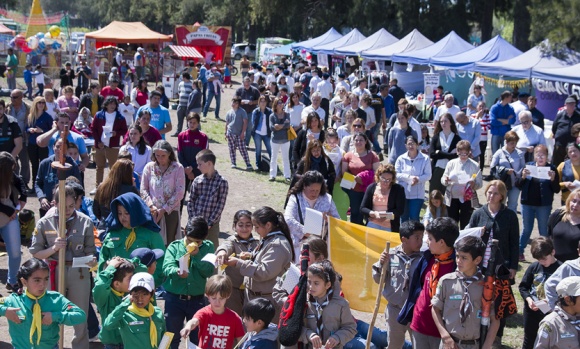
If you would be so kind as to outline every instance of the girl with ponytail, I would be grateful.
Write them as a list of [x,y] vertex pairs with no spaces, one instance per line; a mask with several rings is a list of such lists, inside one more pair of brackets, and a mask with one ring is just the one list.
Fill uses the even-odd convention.
[[[252,222],[257,233],[260,237],[260,241],[258,245],[251,253],[250,259],[242,259],[235,257],[228,258],[226,264],[239,270],[240,274],[246,277],[245,285],[245,290],[246,302],[256,298],[265,298],[270,300],[272,304],[276,304],[272,296],[272,291],[278,277],[282,276],[287,270],[294,259],[294,253],[290,231],[282,213],[276,211],[269,207],[262,207],[252,213]],[[271,323],[278,323],[280,312],[280,307],[276,305],[276,313]]]
[[86,322],[86,316],[83,311],[58,292],[48,291],[49,267],[45,262],[39,259],[31,258],[22,265],[17,273],[18,283],[18,290],[5,299],[0,306],[0,314],[8,319],[9,334],[14,348],[52,348],[58,345],[60,332],[59,325],[63,324],[69,326],[78,325]]

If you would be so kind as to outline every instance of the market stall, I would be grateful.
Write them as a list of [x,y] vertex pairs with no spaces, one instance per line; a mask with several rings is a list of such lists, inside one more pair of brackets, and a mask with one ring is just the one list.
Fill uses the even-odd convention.
[[163,68],[162,83],[165,89],[166,95],[170,98],[178,98],[177,92],[177,88],[180,80],[179,77],[186,67],[187,61],[191,60],[196,61],[203,60],[204,58],[195,47],[174,45],[169,45],[162,50],[163,58]]
[[216,62],[219,66],[224,62],[230,62],[231,58],[231,27],[225,26],[205,26],[198,23],[192,25],[176,25],[175,32],[176,41],[179,46],[185,46],[194,47],[204,58],[206,64]]

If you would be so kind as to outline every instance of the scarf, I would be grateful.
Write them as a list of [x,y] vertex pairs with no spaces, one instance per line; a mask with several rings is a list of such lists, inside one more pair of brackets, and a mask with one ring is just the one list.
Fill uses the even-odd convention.
[[193,252],[198,246],[198,244],[194,242],[193,242],[189,244],[187,242],[187,238],[184,238],[183,241],[187,252],[185,255],[185,259],[186,263],[188,266],[189,268],[190,262],[191,252]]
[[131,231],[125,242],[125,245],[126,251],[130,251],[129,250],[135,241],[136,240],[136,236],[135,229],[131,227]]
[[473,311],[473,307],[468,290],[469,286],[474,282],[482,280],[483,276],[479,268],[474,275],[470,277],[465,276],[462,272],[456,271],[457,275],[461,283],[464,290],[460,306],[460,320],[463,324],[467,318],[471,313]]
[[408,290],[410,282],[410,278],[409,277],[412,260],[411,256],[408,256],[404,251],[400,250],[399,249],[396,253],[396,254],[404,263],[405,264],[404,269],[403,290],[406,291]]
[[568,322],[574,326],[578,333],[577,334],[579,343],[580,345],[580,318],[571,316],[570,314],[566,313],[563,309],[556,305],[554,310],[564,321]]
[[124,297],[124,293],[122,292],[117,291],[113,288],[111,286],[111,292],[115,295],[119,297]]
[[324,308],[327,306],[332,298],[333,292],[332,288],[327,293],[324,302],[320,303],[312,296],[310,296],[309,302],[315,307],[316,327],[317,325],[316,332],[320,337],[322,341],[322,335],[324,327],[322,316]]
[[429,294],[431,299],[435,295],[438,282],[440,278],[439,274],[439,270],[440,264],[448,264],[453,262],[453,258],[451,258],[454,251],[452,248],[451,250],[443,254],[438,255],[434,255],[435,261],[431,268],[431,271],[429,281]]
[[320,172],[320,165],[323,158],[324,157],[320,156],[317,158],[313,156],[311,156],[310,159],[311,161],[310,166],[310,170],[315,170]]
[[36,331],[37,333],[37,345],[39,345],[41,340],[42,332],[42,315],[41,308],[38,302],[41,298],[45,296],[46,290],[40,297],[36,297],[28,292],[26,289],[25,295],[36,303],[33,306],[33,315],[32,322],[30,330],[30,344],[34,344],[33,340],[33,336]]
[[154,314],[155,310],[152,304],[149,304],[147,310],[144,308],[138,308],[134,303],[130,303],[132,304],[128,307],[128,310],[138,316],[142,317],[149,318],[150,322],[150,343],[153,348],[157,347],[157,332],[152,316]]

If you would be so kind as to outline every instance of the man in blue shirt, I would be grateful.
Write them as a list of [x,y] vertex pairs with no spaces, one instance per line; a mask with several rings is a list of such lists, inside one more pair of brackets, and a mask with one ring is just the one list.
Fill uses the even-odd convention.
[[505,90],[501,95],[499,101],[491,107],[490,112],[491,123],[490,124],[490,132],[492,136],[491,142],[492,154],[494,154],[503,144],[505,134],[510,130],[516,119],[515,111],[509,104],[512,98],[511,92]]
[[216,101],[215,114],[216,119],[220,120],[219,113],[221,98],[221,92],[218,87],[216,90],[216,84],[214,84],[214,80],[221,80],[221,74],[217,70],[215,63],[211,63],[211,70],[207,74],[207,85],[208,93],[207,100],[204,106],[203,113],[203,118],[205,119],[209,110],[209,107],[214,97]]
[[206,102],[207,94],[207,76],[206,78],[207,71],[206,67],[202,63],[198,63],[197,65],[199,69],[199,73],[198,78],[202,83],[202,106],[205,106]]
[[478,161],[481,153],[479,146],[481,135],[481,126],[479,120],[468,116],[463,112],[457,112],[456,117],[458,134],[462,140],[466,140],[473,145],[477,145],[472,147],[471,159]]
[[136,115],[140,115],[141,110],[146,110],[150,111],[151,117],[150,124],[158,130],[164,140],[165,138],[165,134],[172,130],[172,125],[169,110],[161,105],[160,106],[161,96],[162,96],[160,92],[155,90],[150,93],[149,101],[150,99],[150,104],[142,106],[137,111]]
[[[380,95],[383,100],[383,108],[384,106],[386,120],[390,120],[389,119],[395,111],[395,105],[394,98],[389,93],[389,85],[385,84],[381,84],[379,88]],[[383,133],[383,149],[386,155],[388,151],[388,139],[387,124],[385,121],[382,125]]]

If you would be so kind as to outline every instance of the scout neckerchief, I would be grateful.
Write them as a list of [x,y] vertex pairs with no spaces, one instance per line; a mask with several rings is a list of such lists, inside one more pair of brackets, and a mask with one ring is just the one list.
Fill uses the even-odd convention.
[[435,295],[440,276],[439,275],[439,268],[441,264],[449,264],[453,262],[453,258],[451,258],[454,251],[453,248],[447,252],[439,255],[434,255],[435,261],[431,268],[431,271],[429,281],[429,294],[431,299]]
[[199,247],[197,243],[194,242],[190,243],[187,242],[187,238],[184,238],[183,240],[187,253],[186,251],[185,258],[186,264],[188,267],[189,269],[190,265],[190,261],[191,253],[192,252],[197,248]]
[[138,316],[142,317],[149,318],[150,322],[150,342],[152,347],[158,347],[157,340],[157,332],[152,316],[155,310],[152,304],[150,302],[147,310],[144,308],[139,308],[134,304],[136,303],[132,303],[128,308],[128,310]]
[[132,227],[130,232],[125,242],[125,246],[127,252],[128,251],[136,240],[136,236],[135,229]]
[[333,292],[332,288],[327,292],[325,300],[319,304],[317,299],[311,295],[309,300],[311,304],[315,307],[316,327],[316,332],[322,341],[322,335],[324,327],[322,316],[324,308],[328,305],[330,300],[332,299]]
[[267,240],[277,235],[283,236],[283,232],[282,234],[280,231],[269,232],[264,238],[261,239],[259,244],[257,248],[252,252],[252,260],[256,257],[258,253],[262,248]]
[[[70,226],[71,228],[73,221],[77,216],[77,211],[75,210],[71,216],[70,218],[66,219],[66,236],[68,237],[71,232]],[[54,217],[54,218],[56,222],[56,226],[58,226],[58,222],[59,218],[58,212],[57,211]]]
[[41,344],[40,343],[42,332],[42,315],[41,308],[39,304],[40,299],[46,295],[46,290],[40,297],[36,297],[30,293],[26,289],[25,295],[36,303],[33,306],[33,313],[32,322],[30,330],[30,343],[33,344],[33,336],[36,331],[37,333],[37,345]]
[[474,275],[470,277],[465,276],[462,272],[457,271],[456,273],[458,278],[461,282],[463,290],[463,294],[462,299],[460,305],[460,320],[463,324],[467,318],[471,313],[473,309],[473,305],[471,301],[469,292],[468,291],[469,286],[473,283],[483,279],[482,273],[478,270]]
[[111,287],[111,292],[115,295],[119,297],[124,297],[124,292],[120,292],[115,290],[115,289]]
[[408,290],[408,289],[410,282],[410,273],[411,265],[413,261],[413,258],[419,254],[415,253],[408,255],[402,250],[398,250],[397,249],[396,254],[404,263],[404,270],[403,289],[404,291]]
[[577,337],[580,345],[580,320],[578,317],[574,317],[565,312],[565,311],[558,306],[557,307],[556,305],[554,310],[564,321],[568,322],[574,326],[577,331]]
[[243,239],[238,235],[236,234],[235,236],[237,240],[240,244],[245,245],[248,250],[248,252],[252,252],[251,247],[248,246],[253,242],[257,240],[251,236],[247,239]]

